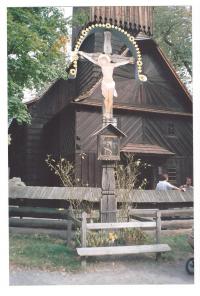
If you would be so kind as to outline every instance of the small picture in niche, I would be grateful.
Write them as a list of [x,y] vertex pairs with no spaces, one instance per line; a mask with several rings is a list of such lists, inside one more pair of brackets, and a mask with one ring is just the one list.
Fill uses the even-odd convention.
[[100,152],[99,159],[112,160],[119,159],[119,141],[118,137],[114,136],[101,135],[100,140]]

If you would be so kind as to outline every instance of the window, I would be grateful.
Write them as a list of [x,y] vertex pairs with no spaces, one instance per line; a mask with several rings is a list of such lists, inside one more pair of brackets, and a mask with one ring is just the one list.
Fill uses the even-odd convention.
[[171,167],[169,168],[168,169],[168,178],[170,183],[175,184],[176,184],[176,167]]

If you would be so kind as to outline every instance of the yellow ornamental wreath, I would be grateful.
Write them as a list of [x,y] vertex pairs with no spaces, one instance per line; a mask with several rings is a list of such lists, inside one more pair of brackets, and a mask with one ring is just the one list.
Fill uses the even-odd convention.
[[110,23],[106,23],[106,28],[111,28],[111,24]]
[[87,31],[86,30],[82,30],[81,34],[84,36],[88,35],[87,34]]
[[75,69],[71,69],[70,72],[71,75],[74,76],[76,75],[76,70]]
[[145,81],[143,82],[147,81],[147,76],[140,74],[139,77],[140,81]]

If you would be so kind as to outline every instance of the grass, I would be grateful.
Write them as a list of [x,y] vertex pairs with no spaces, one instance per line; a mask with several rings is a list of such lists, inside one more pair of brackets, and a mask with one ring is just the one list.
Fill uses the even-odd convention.
[[76,256],[76,251],[66,246],[65,242],[63,240],[57,239],[52,238],[46,235],[33,235],[11,234],[10,237],[9,249],[10,263],[19,266],[37,268],[41,269],[69,271],[74,271],[80,268],[80,261],[77,255]]
[[171,247],[171,251],[169,252],[164,253],[162,256],[163,259],[171,261],[178,260],[185,260],[193,251],[187,240],[188,238],[189,237],[185,234],[181,234],[177,235],[161,237],[161,243],[165,243],[169,245]]
[[[36,268],[45,270],[70,271],[75,271],[81,269],[80,260],[76,252],[76,251],[66,246],[65,242],[63,240],[50,237],[46,235],[38,235],[10,234],[10,263],[16,266],[21,266],[29,268]],[[189,254],[192,253],[192,249],[188,243],[186,234],[177,234],[175,235],[161,236],[161,243],[167,243],[171,247],[172,251],[168,252],[162,254],[162,260],[168,261],[183,260],[189,257]],[[150,238],[143,243],[152,243],[152,239]]]

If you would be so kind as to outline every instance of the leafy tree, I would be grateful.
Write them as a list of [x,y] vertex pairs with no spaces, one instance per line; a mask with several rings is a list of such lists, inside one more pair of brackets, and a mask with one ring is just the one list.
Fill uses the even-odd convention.
[[8,40],[8,112],[9,120],[16,118],[19,124],[25,122],[30,123],[30,117],[26,105],[22,103],[23,93],[24,89],[34,89],[37,91],[41,90],[48,82],[61,77],[66,79],[67,75],[65,70],[66,66],[66,47],[68,40],[68,27],[67,27],[69,20],[64,18],[62,11],[55,7],[35,8],[16,8],[8,8],[7,18],[8,18],[7,26]]
[[154,37],[155,39],[171,61],[174,66],[185,84],[190,88],[192,79],[192,12],[191,7],[187,6],[155,6],[154,9]]

